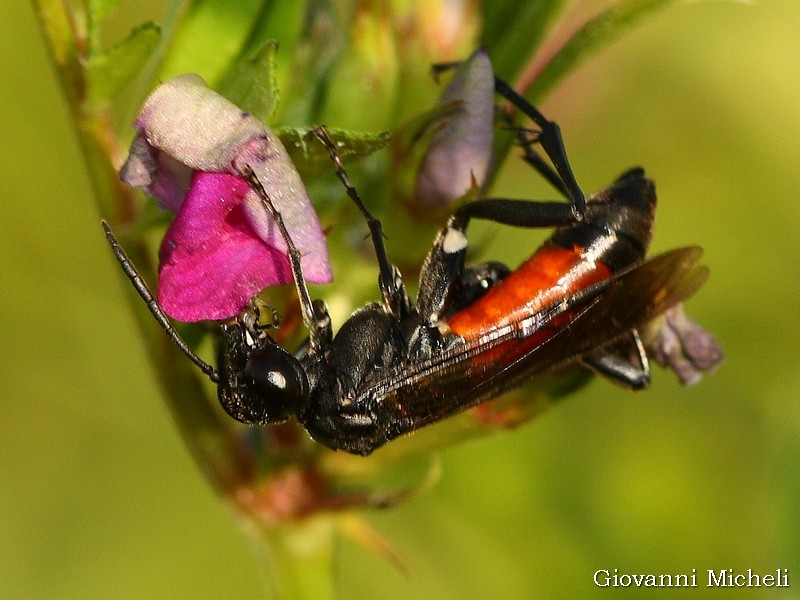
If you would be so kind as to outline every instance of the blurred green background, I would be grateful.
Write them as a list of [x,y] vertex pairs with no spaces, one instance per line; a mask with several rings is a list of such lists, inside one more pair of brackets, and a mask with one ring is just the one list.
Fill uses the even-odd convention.
[[[681,389],[669,374],[657,371],[650,391],[635,396],[598,381],[521,430],[456,446],[442,453],[443,477],[437,486],[398,509],[367,515],[411,565],[409,577],[348,541],[339,543],[338,574],[341,598],[555,598],[642,597],[641,589],[596,589],[591,577],[598,568],[631,573],[682,573],[697,569],[700,588],[663,591],[671,598],[800,598],[800,291],[800,168],[800,4],[794,0],[765,0],[759,3],[681,3],[651,20],[571,76],[542,108],[561,124],[577,177],[587,191],[605,186],[623,169],[641,163],[657,181],[660,200],[655,249],[702,243],[713,278],[689,305],[691,315],[718,336],[728,357],[718,372],[691,389]],[[264,577],[248,543],[198,474],[163,405],[123,298],[116,267],[99,230],[98,218],[61,97],[29,6],[21,0],[0,3],[0,198],[2,205],[0,321],[4,335],[0,377],[0,598],[260,598]],[[791,589],[704,589],[706,568],[765,571],[789,568]],[[515,171],[502,178],[496,192],[520,197],[553,196],[531,172]],[[523,258],[525,247],[498,240],[493,248],[511,262]]]

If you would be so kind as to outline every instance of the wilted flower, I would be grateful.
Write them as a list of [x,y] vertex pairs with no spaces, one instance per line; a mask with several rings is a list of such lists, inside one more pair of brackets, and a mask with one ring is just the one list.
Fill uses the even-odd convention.
[[196,75],[184,74],[162,84],[148,97],[135,124],[138,131],[120,175],[124,181],[158,198],[162,206],[178,213],[163,241],[160,251],[158,302],[168,315],[180,321],[221,320],[237,315],[251,298],[267,286],[292,282],[286,245],[266,207],[246,177],[251,172],[266,190],[302,256],[303,273],[309,282],[324,283],[332,279],[324,236],[304,186],[281,141],[265,125],[212,90]]
[[448,110],[448,114],[438,121],[438,129],[430,142],[417,175],[415,199],[420,205],[431,207],[445,206],[463,197],[469,192],[480,188],[486,180],[492,157],[494,121],[494,75],[489,57],[484,50],[478,49],[469,59],[459,66],[456,73],[444,91],[439,101],[440,108]]
[[723,358],[723,353],[715,338],[685,314],[681,303],[668,310],[660,319],[649,324],[646,345],[648,354],[660,365],[674,371],[683,385],[691,385],[699,381],[704,372],[713,372]]

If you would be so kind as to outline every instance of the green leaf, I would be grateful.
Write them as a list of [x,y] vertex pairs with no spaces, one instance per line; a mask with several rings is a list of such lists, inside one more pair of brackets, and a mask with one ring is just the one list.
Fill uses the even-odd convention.
[[120,0],[89,0],[85,1],[86,11],[85,15],[88,41],[88,46],[90,50],[90,54],[100,49],[100,23],[105,16],[119,4]]
[[[331,170],[331,159],[327,151],[319,141],[315,138],[311,128],[282,128],[276,132],[299,171],[305,175],[327,172]],[[387,132],[354,132],[328,128],[327,131],[343,161],[356,160],[363,158],[387,146],[391,135]]]
[[552,90],[559,81],[593,55],[597,54],[652,14],[674,2],[676,0],[627,0],[601,13],[586,23],[551,59],[543,68],[525,95],[530,99],[540,99]]
[[120,0],[88,0],[88,11],[89,23],[97,24],[115,8],[120,2]]
[[275,57],[279,43],[273,39],[262,44],[255,54],[239,60],[222,79],[219,85],[220,93],[242,109],[249,112],[265,123],[269,123],[275,112],[279,99],[279,95],[276,81]]
[[279,41],[281,52],[285,58],[276,65],[276,69],[280,72],[284,70],[288,71],[288,57],[294,56],[295,49],[302,36],[305,18],[307,0],[294,2],[269,2],[265,3],[257,21],[253,23],[248,40],[243,48],[242,53],[249,56],[260,50],[265,43],[274,40]]
[[268,0],[240,0],[233,2],[226,0],[199,0],[193,2],[178,24],[167,55],[158,75],[158,79],[165,80],[179,74],[191,72],[200,74],[213,88],[239,56],[249,37],[254,23],[258,21],[259,16]]
[[282,124],[298,126],[321,122],[319,113],[321,104],[329,89],[332,71],[341,55],[346,43],[345,38],[351,28],[349,22],[343,20],[340,11],[332,0],[308,0],[304,5],[302,24],[295,46],[286,53],[287,60],[281,60],[282,69],[290,69],[281,80],[281,89],[284,100],[280,107],[278,119]]
[[125,40],[107,52],[97,52],[92,54],[88,61],[86,76],[89,88],[89,98],[95,102],[103,102],[115,97],[138,73],[143,65],[151,55],[160,40],[160,28],[153,23],[146,23],[133,30]]
[[511,79],[531,57],[535,53],[559,12],[564,8],[564,0],[543,0],[523,2],[516,0],[495,0],[491,2],[485,2],[482,9],[484,24],[481,40],[481,44],[492,58],[493,68],[498,75],[505,79]]
[[[296,2],[264,2],[261,10],[253,21],[247,38],[236,61],[220,82],[220,88],[227,96],[227,87],[234,70],[246,62],[256,60],[260,57],[266,59],[263,53],[269,53],[269,75],[271,80],[267,81],[266,75],[260,68],[254,75],[273,87],[274,91],[269,113],[265,120],[269,123],[278,122],[278,111],[285,107],[279,103],[288,84],[289,77],[295,74],[292,62],[297,56],[297,46],[303,35],[307,1]],[[310,78],[310,74],[304,71],[303,75]],[[288,97],[284,102],[296,100]],[[279,49],[280,57],[276,59]]]

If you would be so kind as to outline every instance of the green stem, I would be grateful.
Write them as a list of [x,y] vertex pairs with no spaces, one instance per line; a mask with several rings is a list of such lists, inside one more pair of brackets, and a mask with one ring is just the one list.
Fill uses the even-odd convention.
[[519,83],[527,98],[534,102],[538,101],[552,91],[565,76],[575,70],[588,59],[598,54],[648,17],[672,4],[675,0],[625,0],[603,11],[582,25],[558,51],[553,54],[548,61],[535,71],[531,63],[523,73]]
[[[143,239],[127,234],[137,215],[133,192],[120,182],[115,163],[120,161],[122,151],[119,138],[112,124],[108,102],[90,102],[85,91],[90,87],[85,66],[88,51],[86,33],[80,24],[86,22],[84,14],[57,0],[34,0],[34,8],[68,104],[100,213],[119,233],[128,254],[147,280],[153,280],[155,274]],[[187,445],[206,476],[220,493],[225,493],[241,484],[252,476],[252,460],[249,452],[240,441],[235,428],[214,406],[214,401],[198,375],[188,364],[175,346],[168,341],[130,286],[126,286],[133,311],[145,341],[151,362],[155,366],[171,412]]]
[[265,570],[269,578],[268,590],[272,597],[281,600],[319,600],[332,599],[336,596],[333,582],[335,523],[331,517],[322,515],[273,530],[261,530],[261,554],[265,562]]
[[[247,518],[252,526],[246,528],[264,556],[273,597],[284,599],[332,598],[333,526],[331,519],[321,517],[276,525],[267,523],[245,503],[235,501],[243,490],[252,490],[258,481],[253,450],[246,445],[240,428],[219,409],[210,386],[161,331],[138,296],[126,282],[129,301],[169,408],[183,439],[204,475],[221,497],[230,499],[238,516]],[[91,101],[87,94],[90,84],[85,66],[89,50],[85,27],[86,15],[65,2],[57,0],[33,0],[34,7],[70,111],[101,215],[116,229],[129,257],[147,280],[154,281],[155,273],[147,246],[141,236],[132,233],[138,213],[133,192],[120,182],[115,164],[121,163],[123,149],[111,120],[110,103],[105,99]],[[173,21],[178,21],[184,1],[173,2]]]

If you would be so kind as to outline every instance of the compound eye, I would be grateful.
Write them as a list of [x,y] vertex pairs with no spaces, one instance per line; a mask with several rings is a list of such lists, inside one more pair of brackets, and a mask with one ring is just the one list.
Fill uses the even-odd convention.
[[268,346],[258,350],[251,355],[246,364],[244,371],[247,376],[252,379],[263,403],[262,410],[273,419],[286,418],[292,410],[306,397],[308,388],[306,377],[299,362],[290,354],[278,346]]

